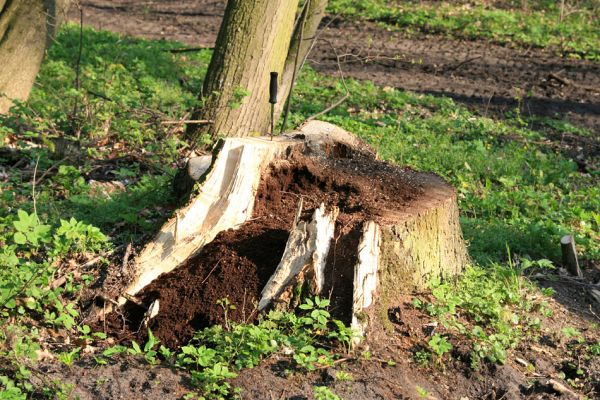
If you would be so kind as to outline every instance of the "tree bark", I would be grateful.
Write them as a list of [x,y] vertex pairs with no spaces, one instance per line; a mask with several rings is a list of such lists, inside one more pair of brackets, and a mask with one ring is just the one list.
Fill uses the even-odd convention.
[[270,106],[268,99],[270,72],[275,71],[282,75],[291,40],[298,0],[280,0],[276,2],[267,0],[229,0],[203,87],[203,106],[194,118],[212,120],[212,124],[207,127],[191,127],[187,134],[191,140],[197,140],[201,133],[209,133],[212,137],[225,136],[248,136],[256,133],[265,134],[270,124]]
[[6,113],[12,105],[14,100],[27,100],[44,56],[58,29],[59,24],[63,21],[68,10],[70,0],[0,0],[0,113]]

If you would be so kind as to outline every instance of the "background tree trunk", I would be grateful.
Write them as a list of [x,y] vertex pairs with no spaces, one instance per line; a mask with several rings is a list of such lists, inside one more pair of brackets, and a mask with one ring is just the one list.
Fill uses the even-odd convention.
[[[224,18],[218,35],[214,53],[211,60],[203,86],[204,105],[199,112],[198,118],[214,121],[206,128],[212,136],[247,136],[254,133],[266,134],[270,123],[270,105],[268,101],[270,71],[283,72],[292,35],[298,0],[280,0],[276,2],[265,0],[229,0],[227,6]],[[190,138],[194,141],[203,130],[198,128],[188,131]]]
[[12,99],[27,100],[46,50],[51,43],[57,31],[59,25],[64,19],[69,7],[70,0],[0,0],[0,113],[6,113],[12,104]]
[[[300,17],[299,23],[295,27],[285,64],[280,87],[280,99],[275,108],[275,119],[277,120],[283,111],[286,100],[290,91],[294,75],[297,75],[312,45],[320,23],[324,15],[328,0],[308,0],[307,6]],[[301,23],[304,19],[304,24]],[[295,62],[298,58],[298,63]]]

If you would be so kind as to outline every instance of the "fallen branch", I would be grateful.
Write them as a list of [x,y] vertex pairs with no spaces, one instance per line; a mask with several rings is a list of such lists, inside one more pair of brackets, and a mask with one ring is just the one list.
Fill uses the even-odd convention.
[[56,162],[43,172],[43,173],[35,182],[36,185],[39,185],[48,174],[55,169],[70,157],[68,156],[67,156]]
[[200,125],[211,124],[214,122],[211,120],[170,120],[166,121],[162,121],[161,124],[164,125],[189,124],[196,124]]
[[196,47],[186,47],[182,48],[166,49],[161,50],[163,51],[167,51],[171,53],[180,53],[193,52],[211,49],[214,49],[214,47],[204,46],[200,46]]
[[481,56],[476,56],[462,61],[457,64],[444,68],[444,72],[449,72],[454,71],[458,69],[464,65],[481,58],[484,56],[479,55]]

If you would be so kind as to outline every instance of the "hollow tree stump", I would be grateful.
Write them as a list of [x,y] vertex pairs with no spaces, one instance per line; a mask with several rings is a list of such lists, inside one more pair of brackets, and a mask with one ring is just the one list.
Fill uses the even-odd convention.
[[[374,311],[383,309],[411,290],[424,288],[430,278],[437,277],[448,278],[459,273],[468,261],[459,223],[455,190],[435,174],[399,167],[378,160],[373,150],[348,132],[328,123],[313,121],[296,131],[272,140],[262,137],[225,139],[187,205],[179,209],[134,261],[134,280],[127,284],[118,303],[123,304],[132,296],[149,305],[160,297],[160,309],[150,326],[155,334],[173,335],[172,343],[179,344],[191,329],[179,326],[218,322],[211,313],[216,299],[231,296],[236,309],[230,312],[229,318],[244,320],[269,307],[288,307],[297,293],[308,293],[331,298],[331,312],[363,333],[368,330],[368,322]],[[168,326],[169,318],[177,319],[178,327]],[[235,283],[239,279],[243,288]]]

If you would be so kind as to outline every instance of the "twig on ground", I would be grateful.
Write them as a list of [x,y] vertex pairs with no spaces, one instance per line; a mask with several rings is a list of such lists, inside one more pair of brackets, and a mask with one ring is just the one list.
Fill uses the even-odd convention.
[[491,101],[495,94],[495,91],[492,91],[492,93],[488,99],[484,112],[484,117],[487,117],[487,115]]
[[592,315],[597,319],[600,321],[600,316],[599,316],[594,312],[591,304],[589,304],[589,310]]
[[36,187],[36,178],[37,172],[40,156],[38,156],[36,160],[36,164],[35,164],[33,176],[32,181],[32,197],[34,214],[37,216],[36,199],[35,189]]
[[336,49],[330,41],[326,41],[332,48],[336,56],[338,69],[340,76],[340,78],[346,92],[342,97],[332,104],[323,110],[307,118],[304,122],[305,123],[327,113],[341,104],[350,96],[350,92],[346,84],[345,78],[340,63],[340,58],[338,54]]
[[539,279],[551,281],[562,281],[567,283],[571,283],[577,285],[594,288],[600,287],[596,284],[582,282],[582,278],[571,277],[554,274],[536,274],[530,277],[534,279]]
[[69,156],[66,156],[60,160],[56,162],[43,172],[39,179],[38,179],[34,182],[37,186],[38,185],[46,178],[51,171],[52,171],[69,158]]
[[481,58],[484,56],[480,55],[478,56],[472,57],[462,61],[457,64],[453,65],[443,69],[444,72],[448,72],[457,70],[458,69],[464,65]]
[[161,124],[164,125],[169,125],[188,124],[196,124],[200,125],[211,124],[215,121],[210,120],[206,120],[202,119],[203,120],[174,120],[162,121]]
[[211,49],[214,49],[214,47],[208,46],[198,46],[196,47],[188,47],[169,49],[164,49],[161,51],[167,51],[171,53],[178,53],[193,52]]
[[203,280],[201,283],[201,285],[205,283],[220,263],[222,260],[221,258],[214,266],[211,270]]
[[569,86],[571,86],[584,90],[596,92],[600,92],[599,88],[583,85],[576,83],[565,77],[558,75],[562,70],[556,73],[549,73],[548,75],[548,79],[553,79],[564,85]]
[[127,268],[128,263],[132,250],[132,245],[130,241],[127,245],[122,262],[121,269],[121,271],[124,275]]
[[336,365],[343,362],[355,360],[357,358],[353,357],[345,357],[333,361],[332,364],[332,365],[323,365],[316,368],[316,370],[326,369],[331,367],[333,365]]

